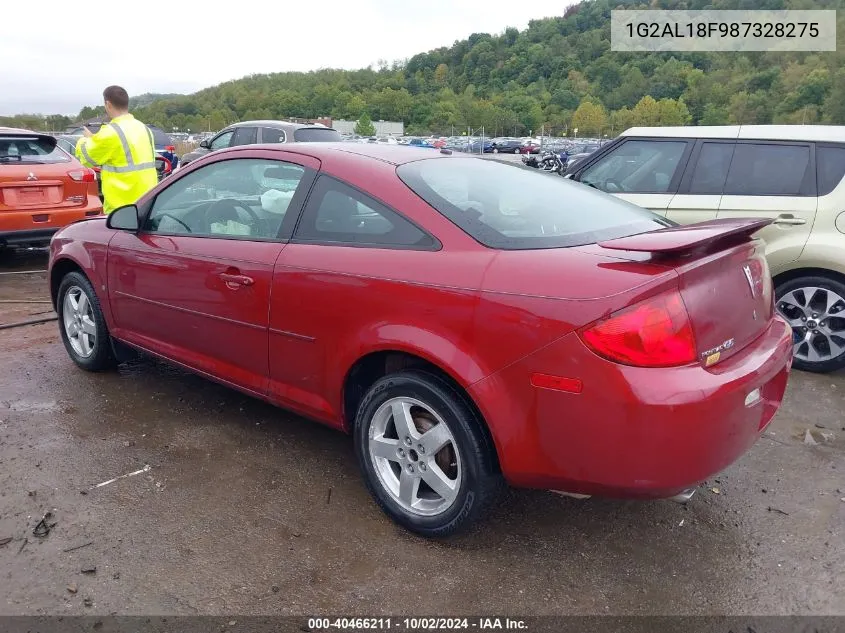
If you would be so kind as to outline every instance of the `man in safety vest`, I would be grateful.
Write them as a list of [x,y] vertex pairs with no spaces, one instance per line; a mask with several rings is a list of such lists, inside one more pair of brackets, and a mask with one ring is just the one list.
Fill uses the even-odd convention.
[[155,186],[158,181],[155,159],[155,148],[152,133],[146,125],[136,119],[128,112],[129,100],[127,91],[119,86],[110,86],[104,90],[105,110],[110,119],[109,124],[104,124],[96,134],[92,134],[88,128],[83,128],[85,137],[79,140],[75,149],[76,156],[85,166],[100,169],[101,184],[104,201],[104,212],[107,214],[120,207],[136,203],[139,198]]

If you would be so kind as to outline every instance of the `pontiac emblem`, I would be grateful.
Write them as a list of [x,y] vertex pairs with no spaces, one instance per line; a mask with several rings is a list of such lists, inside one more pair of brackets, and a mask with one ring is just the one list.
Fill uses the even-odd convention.
[[29,181],[35,181],[39,179],[37,177],[33,172],[29,172],[29,173],[26,180]]
[[742,267],[753,298],[757,298],[757,291],[755,286],[755,282],[753,278],[750,266],[746,264]]

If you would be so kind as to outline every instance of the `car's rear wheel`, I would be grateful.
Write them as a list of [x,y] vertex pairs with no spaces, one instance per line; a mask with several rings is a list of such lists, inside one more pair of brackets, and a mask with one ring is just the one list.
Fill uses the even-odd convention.
[[57,296],[57,304],[58,318],[61,336],[66,349],[72,360],[80,367],[89,371],[100,371],[114,367],[116,363],[106,322],[96,294],[89,280],[80,272],[70,272],[62,279]]
[[827,373],[845,367],[845,284],[831,278],[819,276],[808,276],[787,281],[776,288],[777,310],[789,323],[793,331],[793,344],[794,366],[801,370],[820,373]]
[[467,528],[489,508],[501,487],[502,478],[498,471],[493,448],[481,428],[481,423],[463,396],[445,380],[428,372],[412,370],[388,375],[376,382],[364,397],[356,416],[355,440],[356,452],[368,489],[381,508],[396,522],[409,530],[428,537],[445,537]]

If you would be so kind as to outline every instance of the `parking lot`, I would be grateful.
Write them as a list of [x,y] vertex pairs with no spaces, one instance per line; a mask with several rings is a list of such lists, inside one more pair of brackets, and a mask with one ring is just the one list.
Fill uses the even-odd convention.
[[[541,491],[507,491],[489,519],[469,534],[444,542],[426,541],[403,532],[381,513],[365,492],[348,437],[157,362],[142,359],[114,373],[88,374],[75,368],[62,347],[55,322],[0,330],[0,558],[4,588],[1,614],[426,614],[845,614],[845,376],[793,373],[785,404],[764,436],[742,460],[702,486],[689,504],[572,499]],[[0,324],[46,316],[51,305],[8,301],[48,299],[44,274],[0,275]],[[1,272],[45,269],[46,257],[38,253],[24,257],[2,256]],[[32,531],[48,510],[49,535],[38,537]]]

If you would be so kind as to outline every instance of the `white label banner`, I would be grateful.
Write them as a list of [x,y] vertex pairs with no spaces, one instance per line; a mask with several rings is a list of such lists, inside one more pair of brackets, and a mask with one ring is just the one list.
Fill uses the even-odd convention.
[[678,10],[645,10],[611,10],[611,50],[621,52],[648,52],[671,51],[685,52],[790,51],[836,51],[836,10],[700,10],[696,11]]

